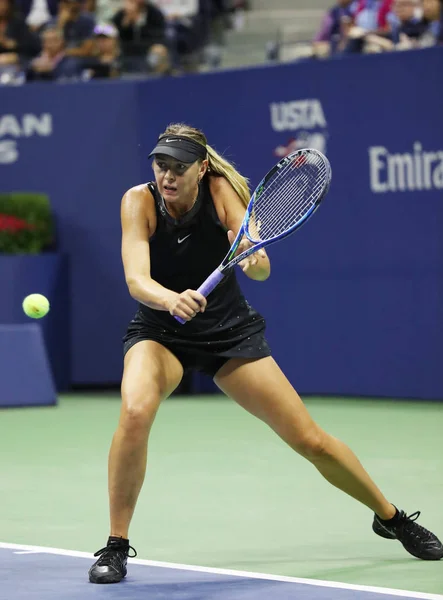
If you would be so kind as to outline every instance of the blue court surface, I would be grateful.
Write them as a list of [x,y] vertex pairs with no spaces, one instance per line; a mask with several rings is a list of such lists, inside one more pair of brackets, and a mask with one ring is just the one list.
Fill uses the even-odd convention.
[[370,600],[392,600],[400,598],[416,598],[432,600],[443,600],[443,595],[430,594],[383,588],[370,587],[330,582],[217,569],[133,559],[129,560],[128,577],[119,584],[107,585],[95,585],[88,582],[87,572],[94,559],[91,554],[50,548],[0,543],[1,584],[0,589],[0,600],[86,600],[90,599],[133,600]]

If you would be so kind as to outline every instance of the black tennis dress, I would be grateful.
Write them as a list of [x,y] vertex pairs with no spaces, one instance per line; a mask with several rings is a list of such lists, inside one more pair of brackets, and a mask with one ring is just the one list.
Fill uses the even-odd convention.
[[[185,371],[195,369],[212,376],[232,357],[257,358],[269,356],[271,352],[264,335],[265,329],[265,319],[248,304],[239,287],[234,270],[209,294],[205,312],[197,314],[192,320],[181,325],[166,311],[155,310],[141,304],[123,339],[125,353],[136,343],[143,340],[154,340],[169,349],[180,361]],[[208,176],[200,184],[198,197],[192,209],[179,219],[175,219],[168,213],[163,199],[154,183],[147,184],[155,200],[157,223],[156,231],[150,240],[151,278],[167,288],[179,292],[189,289],[196,290],[221,262],[228,251],[230,246],[225,229],[219,221],[209,188]]]

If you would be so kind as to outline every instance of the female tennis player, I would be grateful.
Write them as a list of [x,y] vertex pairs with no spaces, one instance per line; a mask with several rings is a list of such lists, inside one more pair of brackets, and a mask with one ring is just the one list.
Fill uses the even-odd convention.
[[[129,551],[135,551],[129,544],[129,526],[145,476],[148,436],[160,403],[176,389],[186,370],[197,369],[213,377],[219,388],[248,411],[268,424],[291,448],[311,462],[329,482],[365,505],[374,512],[373,530],[382,537],[399,540],[412,555],[427,560],[443,558],[443,546],[436,536],[416,523],[419,513],[408,516],[385,498],[354,454],[344,443],[325,432],[313,421],[300,398],[273,359],[265,337],[264,318],[250,306],[241,292],[233,269],[207,298],[195,290],[221,262],[240,228],[249,198],[247,181],[208,145],[203,132],[182,124],[173,124],[161,135],[152,153],[155,182],[132,187],[123,197],[121,208],[123,265],[130,295],[139,302],[139,308],[124,337],[124,365],[121,414],[109,453],[109,489],[111,529],[107,545],[94,555],[99,557],[89,570],[90,581],[96,583],[116,583],[126,575]],[[241,269],[252,279],[263,281],[270,275],[270,263],[264,249],[240,262]],[[187,322],[181,326],[174,317],[180,317]],[[245,250],[245,241],[237,252]]]

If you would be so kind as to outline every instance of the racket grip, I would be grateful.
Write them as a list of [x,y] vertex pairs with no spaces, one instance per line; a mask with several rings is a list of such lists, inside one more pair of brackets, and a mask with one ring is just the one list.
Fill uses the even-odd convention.
[[220,282],[224,278],[224,274],[217,268],[205,281],[198,289],[197,291],[203,295],[203,296],[207,297]]
[[[224,277],[224,274],[217,268],[205,281],[198,289],[197,291],[203,295],[203,296],[207,297]],[[187,322],[180,317],[174,316],[174,317],[181,325]]]

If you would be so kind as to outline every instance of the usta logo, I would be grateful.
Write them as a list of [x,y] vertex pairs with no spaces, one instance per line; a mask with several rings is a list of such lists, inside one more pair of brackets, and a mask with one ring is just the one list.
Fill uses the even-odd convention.
[[274,154],[279,157],[283,157],[293,151],[304,148],[310,147],[325,152],[328,135],[327,130],[327,123],[321,102],[317,99],[307,99],[295,101],[274,103],[270,103],[270,113],[272,129],[277,132],[281,132],[285,131],[296,132],[285,143],[280,145],[274,150]]

